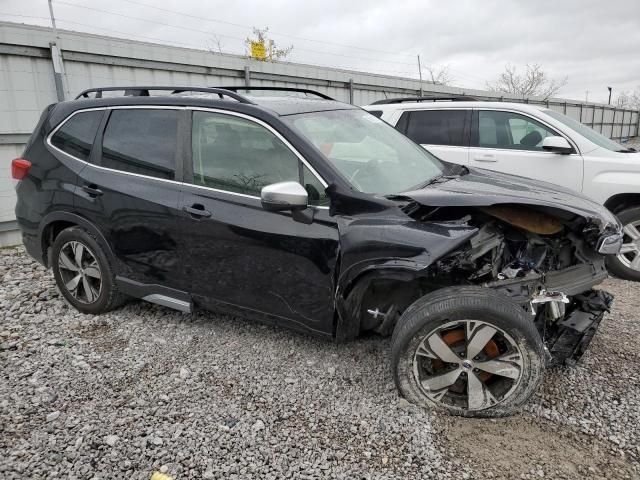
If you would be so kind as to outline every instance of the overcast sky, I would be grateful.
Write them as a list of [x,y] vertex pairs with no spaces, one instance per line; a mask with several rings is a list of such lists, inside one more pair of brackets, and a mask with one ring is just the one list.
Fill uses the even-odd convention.
[[[298,1],[292,0],[245,0],[236,2],[212,0],[54,0],[53,4],[59,28],[82,31],[196,48],[218,48],[218,43],[225,53],[244,53],[243,39],[251,34],[251,26],[268,27],[278,46],[295,46],[290,61],[362,70],[377,73],[417,77],[418,73],[416,55],[420,54],[423,65],[449,66],[454,86],[484,88],[486,81],[494,80],[508,62],[520,67],[530,63],[540,63],[552,78],[568,77],[568,83],[557,96],[584,100],[588,89],[590,101],[607,101],[607,86],[612,86],[615,93],[640,87],[640,0],[546,0],[524,1],[502,0],[423,0],[409,1],[351,0]],[[47,0],[0,0],[0,20],[49,25]]]

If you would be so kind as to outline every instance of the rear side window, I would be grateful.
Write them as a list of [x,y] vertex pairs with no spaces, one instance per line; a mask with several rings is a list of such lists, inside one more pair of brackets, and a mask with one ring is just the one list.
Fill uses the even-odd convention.
[[464,137],[464,129],[465,119],[467,112],[463,110],[426,110],[424,111],[417,111],[407,112],[403,115],[408,115],[408,123],[406,129],[407,136],[417,143],[422,144],[440,145],[465,146]]
[[122,171],[166,179],[175,179],[177,136],[179,110],[146,109],[118,109],[111,112],[105,131],[102,144],[102,166]]
[[72,156],[88,162],[90,154],[104,111],[95,111],[83,112],[76,114],[63,124],[51,138],[52,145]]

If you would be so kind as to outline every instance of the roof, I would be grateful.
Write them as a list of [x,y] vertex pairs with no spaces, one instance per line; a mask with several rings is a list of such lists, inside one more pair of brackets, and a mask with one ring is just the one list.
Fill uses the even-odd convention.
[[371,104],[362,108],[371,111],[403,111],[433,109],[475,109],[490,108],[511,109],[526,112],[536,112],[548,108],[544,105],[538,105],[523,103],[492,101],[457,101],[453,102],[441,101],[436,102],[406,102],[395,104]]
[[259,106],[269,110],[281,116],[313,112],[318,111],[358,109],[359,107],[345,103],[333,100],[328,100],[312,98],[289,97],[285,96],[279,97],[247,96]]

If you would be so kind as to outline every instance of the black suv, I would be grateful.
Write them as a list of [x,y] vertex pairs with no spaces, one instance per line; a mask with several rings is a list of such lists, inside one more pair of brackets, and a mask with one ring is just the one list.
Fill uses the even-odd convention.
[[391,361],[395,382],[404,396],[417,404],[436,406],[460,415],[503,416],[525,402],[540,382],[545,365],[575,361],[581,356],[612,301],[609,295],[591,288],[607,277],[603,254],[616,254],[622,241],[620,225],[609,211],[582,196],[548,184],[442,162],[367,111],[307,90],[270,88],[116,87],[84,91],[76,100],[50,105],[44,112],[22,157],[11,164],[19,196],[16,211],[27,252],[52,270],[61,293],[78,311],[96,314],[112,309],[131,296],[188,312],[198,307],[239,313],[344,342],[366,331],[392,336]]

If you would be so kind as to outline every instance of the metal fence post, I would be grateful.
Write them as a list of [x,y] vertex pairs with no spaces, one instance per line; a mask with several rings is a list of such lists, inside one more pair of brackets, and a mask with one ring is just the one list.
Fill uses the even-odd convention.
[[250,86],[250,79],[251,75],[250,68],[248,65],[244,67],[244,78],[245,86],[248,87]]
[[350,104],[354,104],[354,83],[353,78],[350,78],[349,81],[349,102]]
[[57,97],[58,101],[65,101],[65,91],[64,78],[65,74],[63,61],[61,52],[56,44],[52,42],[50,45],[50,50],[52,62],[54,79]]
[[582,124],[583,112],[583,105],[584,104],[580,103],[580,111],[579,120]]

